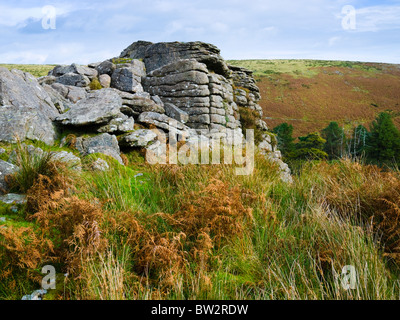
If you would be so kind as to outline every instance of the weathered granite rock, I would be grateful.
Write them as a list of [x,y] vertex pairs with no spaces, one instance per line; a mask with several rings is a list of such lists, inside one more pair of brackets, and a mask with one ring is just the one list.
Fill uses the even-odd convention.
[[80,137],[77,138],[75,144],[75,148],[80,152],[82,156],[84,156],[95,153],[101,153],[112,157],[117,160],[121,164],[123,164],[123,161],[120,155],[120,150],[116,136],[107,133],[102,134],[97,136],[88,138]]
[[12,174],[13,174],[18,171],[18,167],[8,162],[1,160],[0,161],[0,194],[6,193],[10,187],[6,181],[6,176]]
[[146,147],[151,143],[152,143],[156,140],[158,136],[157,135],[154,131],[147,129],[138,129],[133,132],[123,136],[120,140],[120,144],[124,146],[135,147]]
[[0,141],[15,142],[19,139],[22,141],[26,139],[39,140],[51,145],[56,137],[56,133],[52,121],[60,114],[47,93],[32,75],[18,70],[10,70],[0,67]]
[[185,112],[180,109],[171,103],[165,103],[164,106],[165,111],[166,115],[177,120],[178,121],[182,123],[185,123],[189,121],[189,115]]
[[80,75],[86,77],[90,80],[97,76],[98,75],[98,71],[96,69],[85,66],[74,64],[73,64],[65,66],[66,65],[59,65],[57,66],[48,73],[49,76],[53,76],[57,78],[63,76],[67,74],[75,74]]
[[165,113],[164,108],[160,105],[154,102],[149,96],[145,96],[138,94],[130,94],[126,93],[121,97],[123,97],[122,101],[124,108],[122,111],[128,114],[136,116],[143,112],[148,112]]
[[198,125],[208,125],[210,122],[209,110],[210,104],[210,98],[208,71],[206,65],[198,62],[194,59],[188,59],[184,60],[179,60],[152,71],[143,79],[143,83],[145,90],[153,95],[159,96],[163,103],[171,103],[183,112],[188,114],[189,118],[170,108],[171,114],[178,117],[178,120],[182,115],[182,120],[189,123],[190,127],[198,128]]
[[167,65],[178,60],[187,59],[194,59],[206,65],[208,69],[222,75],[229,77],[230,73],[230,70],[220,54],[220,50],[214,45],[201,42],[189,42],[185,43],[179,42],[169,42],[155,43],[155,44],[148,42],[140,41],[132,44],[123,51],[119,57],[124,58],[143,59],[148,73],[163,66]]
[[55,83],[50,86],[55,90],[59,93],[59,94],[73,103],[79,102],[78,101],[86,98],[87,94],[87,93],[86,89],[78,87],[72,86],[67,86],[60,83]]
[[66,73],[56,79],[56,83],[60,83],[66,85],[81,87],[86,87],[90,84],[90,80],[87,76],[79,74],[73,73]]
[[69,101],[56,90],[54,88],[47,84],[42,84],[42,86],[49,96],[52,102],[59,112],[59,113],[63,113],[68,109],[69,109],[72,104],[71,101]]
[[142,112],[138,118],[138,122],[149,124],[152,124],[159,128],[169,131],[172,129],[170,128],[182,131],[190,131],[190,128],[172,118],[171,118],[164,114],[161,114],[153,112]]
[[117,93],[112,89],[102,89],[93,91],[87,95],[87,98],[80,100],[65,113],[57,117],[55,120],[64,125],[80,126],[97,125],[102,125],[107,124],[111,120],[120,116],[120,110],[122,106],[122,100],[118,93]]
[[58,152],[52,152],[52,160],[54,161],[58,161],[62,162],[66,164],[70,167],[74,169],[79,171],[82,169],[81,164],[81,159],[73,154],[73,153],[65,151],[62,151]]
[[107,61],[104,61],[97,66],[96,65],[96,70],[97,70],[99,75],[103,75],[105,74],[111,77],[116,68],[116,65],[110,61],[109,60],[105,60]]
[[151,96],[151,98],[155,103],[163,108],[164,108],[164,104],[162,100],[161,100],[159,96],[155,95],[156,96]]
[[27,203],[26,202],[26,195],[11,193],[9,193],[2,196],[0,196],[0,202],[2,202],[6,204],[15,204],[19,205]]
[[144,75],[145,77],[145,68],[144,63],[138,60],[132,60],[132,63],[119,66],[113,71],[111,78],[111,87],[115,88],[122,91],[134,93],[139,92],[143,92],[143,88],[141,84],[141,80]]
[[119,115],[114,118],[107,124],[97,129],[97,132],[102,133],[121,133],[128,132],[134,130],[134,118],[133,118],[122,113],[119,114]]
[[111,77],[107,74],[101,74],[99,77],[99,81],[102,87],[105,88],[109,88],[111,84]]
[[54,76],[44,76],[37,78],[38,83],[42,85],[47,84],[47,85],[51,85],[56,82],[56,77]]

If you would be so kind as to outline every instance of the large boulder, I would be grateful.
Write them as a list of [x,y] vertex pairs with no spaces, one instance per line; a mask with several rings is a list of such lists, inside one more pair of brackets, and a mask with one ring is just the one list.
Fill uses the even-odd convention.
[[65,113],[56,118],[57,121],[64,125],[79,126],[104,125],[108,123],[113,119],[121,116],[122,99],[116,91],[112,89],[102,89],[100,90],[93,91],[87,95],[87,98],[80,100]]
[[98,75],[98,71],[96,69],[85,66],[74,64],[69,65],[67,66],[60,65],[56,66],[53,70],[50,71],[48,75],[51,76],[57,77],[61,77],[67,74],[76,74],[89,78],[90,80],[97,76]]
[[60,83],[65,85],[81,87],[86,87],[90,84],[90,80],[87,76],[79,74],[71,73],[66,73],[56,79],[56,83]]
[[113,135],[107,133],[88,138],[80,137],[77,138],[75,144],[75,148],[80,152],[83,157],[90,154],[99,153],[107,155],[112,157],[117,160],[121,164],[123,164],[123,161],[120,155],[120,150],[117,138]]
[[52,99],[46,91],[31,74],[17,70],[10,71],[5,68],[0,68],[0,141],[15,142],[18,140],[22,141],[26,139],[40,140],[52,146],[56,137],[56,132],[52,121],[60,114],[52,101]]
[[144,63],[138,60],[132,60],[132,62],[130,63],[118,65],[116,69],[113,72],[111,78],[111,87],[115,88],[121,91],[130,92],[132,93],[143,92],[143,88],[141,82],[142,77],[146,75]]
[[96,65],[96,70],[97,70],[99,75],[103,75],[105,74],[111,77],[116,68],[116,65],[110,61],[109,60],[105,60],[107,61],[104,61],[97,66]]

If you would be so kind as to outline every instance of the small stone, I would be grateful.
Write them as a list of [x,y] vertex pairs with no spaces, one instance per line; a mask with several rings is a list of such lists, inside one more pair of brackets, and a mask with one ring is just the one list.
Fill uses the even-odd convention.
[[111,83],[111,77],[107,74],[103,74],[99,76],[99,81],[102,87],[105,88],[109,88]]
[[26,197],[25,195],[10,193],[9,194],[5,194],[7,195],[0,196],[0,202],[2,202],[6,204],[25,204],[26,202]]
[[94,171],[105,171],[109,169],[109,167],[108,163],[104,160],[100,158],[97,158],[91,165],[91,169]]

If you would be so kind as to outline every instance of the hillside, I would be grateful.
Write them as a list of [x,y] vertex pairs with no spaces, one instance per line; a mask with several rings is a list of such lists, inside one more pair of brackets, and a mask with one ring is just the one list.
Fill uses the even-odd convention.
[[[228,66],[215,46],[203,43],[152,43],[140,41],[128,46],[118,58],[88,65],[51,66],[33,65],[7,67],[28,70],[36,76],[50,75],[37,79],[23,71],[0,69],[0,300],[232,300],[336,300],[340,299],[391,300],[400,297],[400,216],[400,170],[387,170],[348,159],[333,161],[306,161],[293,176],[276,149],[276,141],[266,130],[261,117],[256,80],[245,70]],[[344,105],[350,90],[338,95],[342,80],[356,88],[353,101],[368,104],[373,96],[376,110],[395,101],[396,88],[388,89],[398,78],[393,67],[329,62],[281,61],[260,63],[256,61],[249,64],[269,66],[257,69],[259,83],[267,116],[299,118],[320,119],[344,116],[362,119],[364,114],[337,112],[330,105]],[[233,163],[228,161],[228,147],[219,151],[214,134],[223,141],[232,138],[233,131],[241,133],[243,128],[258,131],[262,138],[252,158],[236,159],[244,150],[242,137]],[[386,99],[376,93],[374,82],[384,89]],[[320,108],[311,109],[314,103],[334,110],[329,113]],[[166,161],[174,152],[179,149],[176,162]],[[203,136],[192,128],[209,128]],[[210,149],[218,151],[219,165]],[[238,171],[245,162],[250,171]],[[299,101],[306,101],[301,109],[295,110]],[[287,115],[281,109],[288,102]],[[246,142],[246,154],[252,149]],[[308,125],[312,121],[298,121]],[[50,274],[43,278],[44,270]],[[281,101],[275,97],[280,92]]]
[[234,60],[227,62],[233,65],[245,67],[254,72],[262,97],[259,103],[263,109],[266,122],[271,129],[282,122],[288,122],[294,126],[294,136],[301,136],[313,131],[318,131],[327,126],[330,121],[338,121],[347,131],[357,124],[368,125],[380,111],[393,111],[396,125],[400,128],[400,65],[389,64],[331,61],[297,60]]

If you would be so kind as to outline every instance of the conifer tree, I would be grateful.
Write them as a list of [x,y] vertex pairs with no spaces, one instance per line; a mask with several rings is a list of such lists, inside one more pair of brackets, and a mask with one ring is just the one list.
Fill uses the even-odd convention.
[[345,142],[346,138],[343,129],[339,127],[338,122],[330,122],[326,128],[322,130],[322,136],[326,141],[324,146],[324,150],[328,155],[330,159],[337,159],[342,157],[344,153],[345,147]]
[[366,151],[368,160],[373,163],[380,164],[392,164],[394,161],[398,163],[400,159],[400,131],[395,127],[390,114],[386,112],[381,112],[371,126],[370,134],[367,141]]

